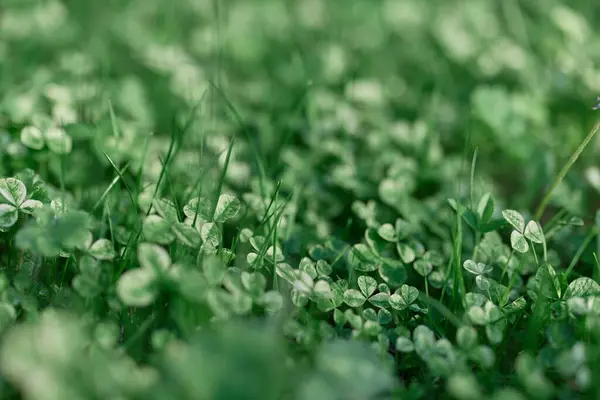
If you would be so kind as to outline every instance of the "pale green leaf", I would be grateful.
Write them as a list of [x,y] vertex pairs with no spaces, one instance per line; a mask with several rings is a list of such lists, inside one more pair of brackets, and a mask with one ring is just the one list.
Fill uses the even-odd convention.
[[51,127],[46,130],[44,134],[47,145],[49,149],[53,152],[57,154],[69,154],[72,149],[72,140],[70,136],[65,132],[65,130],[59,127]]
[[365,297],[369,297],[374,293],[377,288],[377,283],[375,279],[371,277],[363,275],[358,277],[358,285],[361,291]]
[[40,150],[43,148],[45,143],[42,131],[38,128],[33,126],[26,126],[21,130],[20,137],[21,142],[26,146],[32,149],[36,150]]
[[563,299],[566,300],[570,298],[577,297],[586,297],[600,295],[600,285],[596,282],[590,278],[586,277],[580,277],[571,282],[568,286],[565,292]]
[[544,243],[544,234],[542,228],[538,222],[534,221],[529,221],[525,229],[524,236],[532,242],[541,244]]
[[471,306],[468,311],[468,315],[472,323],[479,325],[485,325],[486,321],[486,315],[484,311],[481,307],[477,306]]
[[200,232],[201,234],[202,241],[216,248],[220,245],[220,234],[219,229],[217,225],[213,223],[205,223],[202,227]]
[[171,228],[172,223],[157,215],[150,215],[143,220],[142,230],[145,240],[163,245],[167,245],[173,242],[176,237]]
[[0,179],[0,200],[4,199],[8,203],[18,208],[26,199],[27,192],[24,183],[17,179],[13,178],[7,178],[3,179]]
[[509,210],[502,210],[502,214],[505,220],[515,228],[519,233],[523,233],[525,228],[525,223],[524,218],[518,211],[507,209]]
[[386,293],[377,293],[369,298],[368,301],[372,304],[377,307],[384,308],[389,306],[389,300],[390,296]]
[[475,280],[476,282],[477,287],[481,290],[485,292],[489,290],[491,285],[489,280],[483,276],[481,275],[477,275]]
[[466,325],[462,325],[457,331],[456,338],[458,346],[465,350],[469,350],[475,347],[478,341],[478,337],[476,329]]
[[11,227],[17,222],[18,218],[18,213],[17,208],[12,205],[6,204],[0,204],[0,228],[6,229]]
[[411,247],[404,243],[398,243],[396,247],[399,255],[402,261],[407,264],[411,263],[416,259],[416,255],[414,251]]
[[377,231],[378,235],[383,239],[389,242],[395,242],[397,239],[396,230],[394,226],[388,223],[380,226]]
[[327,261],[323,260],[318,260],[316,264],[316,271],[319,277],[320,276],[328,276],[332,273],[333,269],[331,265]]
[[413,265],[414,270],[420,275],[424,277],[427,277],[433,270],[433,265],[429,262],[425,260],[421,259],[415,261]]
[[170,200],[163,198],[157,198],[159,199],[154,199],[153,203],[153,207],[156,212],[163,218],[171,223],[178,222],[178,218],[177,209],[174,203]]
[[184,207],[184,214],[192,220],[195,218],[204,222],[208,222],[210,219],[211,207],[211,203],[209,199],[203,198],[192,198]]
[[214,222],[224,222],[229,219],[234,218],[238,213],[241,207],[240,201],[236,197],[229,194],[220,194],[216,207],[214,217]]
[[405,304],[408,305],[413,304],[417,299],[419,295],[419,292],[417,288],[404,284],[400,289],[396,290],[396,292],[395,293],[400,295],[404,300]]
[[290,283],[293,283],[296,279],[296,273],[294,269],[288,264],[284,263],[278,263],[276,266],[276,272],[278,276],[284,279]]
[[488,273],[492,271],[493,267],[485,264],[483,263],[478,263],[474,261],[469,259],[470,260],[466,260],[463,264],[463,268],[475,275],[480,275]]
[[283,296],[279,292],[273,291],[269,291],[264,294],[261,300],[263,306],[268,314],[272,315],[278,312],[283,308],[284,302]]
[[99,260],[111,260],[116,257],[116,253],[113,246],[112,242],[107,239],[102,238],[96,241],[89,247],[88,252],[91,256]]
[[413,342],[409,339],[403,336],[401,336],[397,338],[396,343],[396,349],[401,352],[405,353],[409,353],[414,351],[415,348]]
[[344,302],[347,304],[351,307],[359,307],[363,305],[366,300],[365,296],[362,293],[355,289],[349,289],[344,292]]
[[35,210],[43,207],[43,203],[41,201],[29,199],[30,200],[25,200],[19,207],[19,211],[23,212],[27,214],[32,214]]
[[157,245],[148,243],[142,243],[138,245],[137,255],[140,264],[143,269],[150,270],[159,275],[165,272],[171,265],[171,260],[169,255],[165,249]]
[[511,247],[515,250],[521,253],[526,253],[529,249],[529,245],[524,235],[521,233],[515,230],[514,229],[511,233],[510,239],[511,243]]
[[184,223],[176,222],[171,227],[173,232],[178,240],[185,245],[192,248],[197,248],[201,245],[202,241],[201,234],[197,230],[190,226]]
[[149,269],[134,269],[125,272],[120,278],[116,288],[117,294],[123,303],[128,306],[139,307],[144,307],[149,305],[154,301],[158,294],[158,290],[155,284],[156,277],[154,271]]

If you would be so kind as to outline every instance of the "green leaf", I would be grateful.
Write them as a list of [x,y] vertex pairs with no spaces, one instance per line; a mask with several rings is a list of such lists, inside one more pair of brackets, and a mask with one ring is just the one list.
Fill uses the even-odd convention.
[[177,285],[179,292],[185,299],[195,303],[203,303],[209,288],[209,284],[202,273],[196,269],[182,268],[180,271],[179,279],[177,279]]
[[320,276],[328,276],[332,273],[333,269],[332,267],[327,261],[323,260],[318,260],[316,264],[316,271],[319,277]]
[[48,148],[53,152],[57,154],[69,154],[72,149],[72,140],[70,136],[65,132],[65,130],[59,127],[49,127],[44,133],[45,138]]
[[404,284],[400,289],[396,290],[396,292],[395,293],[400,295],[403,299],[405,304],[408,306],[414,303],[417,299],[419,295],[419,290],[415,287]]
[[40,150],[43,148],[45,143],[42,131],[38,128],[33,126],[26,126],[21,130],[20,137],[21,142],[26,146],[32,149],[36,150]]
[[481,290],[485,292],[489,290],[491,285],[489,280],[483,276],[481,275],[477,275],[475,280],[476,282],[477,287]]
[[369,297],[374,293],[377,288],[377,283],[375,279],[371,277],[363,275],[358,277],[358,285],[360,289],[364,296],[368,298]]
[[425,260],[421,259],[418,260],[413,263],[413,267],[418,274],[424,277],[428,276],[432,271],[433,269],[433,265]]
[[171,258],[165,249],[157,245],[148,243],[139,243],[137,252],[139,264],[143,269],[150,270],[159,275],[165,272],[171,265]]
[[225,277],[226,272],[226,268],[221,259],[214,255],[206,257],[202,261],[202,267],[206,281],[209,284],[215,286],[220,285],[223,281]]
[[102,292],[103,288],[96,280],[91,277],[87,275],[79,275],[75,276],[72,282],[72,287],[81,297],[89,299],[93,298],[97,296]]
[[377,231],[378,235],[383,239],[389,242],[395,242],[397,239],[396,230],[393,225],[389,224],[384,224],[379,227]]
[[474,293],[470,292],[465,295],[465,304],[466,308],[470,308],[472,306],[478,306],[480,307],[484,305],[486,301],[487,300],[485,296],[479,293]]
[[373,271],[377,269],[377,260],[376,256],[370,249],[367,245],[360,243],[353,246],[351,250],[348,253],[348,262],[355,270],[360,271],[366,272]]
[[207,243],[212,246],[216,248],[219,246],[221,240],[220,235],[219,229],[217,225],[213,223],[206,223],[202,225],[200,233],[203,242]]
[[395,265],[389,264],[385,262],[379,266],[379,273],[382,278],[389,286],[394,287],[398,287],[406,281],[407,277],[407,272],[405,267],[400,265]]
[[18,219],[18,212],[16,207],[12,205],[6,204],[0,204],[0,228],[5,229],[12,227],[16,223]]
[[409,264],[416,260],[416,255],[414,251],[411,247],[404,243],[397,243],[397,250],[399,255],[401,259],[404,263]]
[[154,199],[153,204],[154,210],[163,218],[171,223],[175,223],[179,221],[178,220],[177,208],[174,203],[170,200],[163,198],[157,198],[159,199]]
[[267,281],[265,277],[260,273],[256,272],[250,273],[244,270],[241,275],[241,280],[244,287],[253,297],[257,297],[262,295],[265,290],[267,285]]
[[459,399],[477,399],[482,397],[482,391],[480,386],[473,374],[463,373],[454,373],[448,380],[446,384],[447,392],[452,398]]
[[507,323],[504,316],[498,307],[491,302],[487,302],[485,306],[486,322],[486,334],[489,341],[493,344],[498,344],[502,342]]
[[112,242],[107,239],[99,239],[98,241],[94,242],[90,248],[88,249],[88,253],[93,257],[99,260],[111,260],[116,257],[116,253],[112,244]]
[[477,211],[479,215],[480,221],[483,223],[488,223],[492,219],[495,205],[492,197],[489,193],[485,193],[480,200]]
[[[282,262],[286,259],[280,247],[278,245],[275,249],[272,245],[267,250],[265,254],[265,258],[270,261],[273,262],[277,263]],[[316,277],[316,269],[314,272],[314,277],[311,273],[312,278]]]
[[408,353],[413,352],[415,348],[413,342],[408,338],[401,336],[397,338],[395,346],[397,350],[404,353]]
[[235,217],[238,213],[241,207],[240,201],[234,196],[227,194],[220,194],[215,210],[214,221],[219,223]]
[[[271,315],[275,314],[283,309],[284,301],[283,296],[278,292],[274,291],[270,291],[263,294],[261,301],[263,306],[266,312]],[[340,311],[336,309],[335,311]]]
[[479,325],[485,325],[486,323],[486,315],[484,311],[481,307],[477,306],[471,306],[468,311],[468,315],[472,323]]
[[471,350],[477,345],[478,341],[478,337],[476,329],[466,325],[462,325],[457,331],[456,338],[458,346],[465,350]]
[[389,300],[390,296],[388,294],[384,293],[377,293],[369,298],[368,300],[369,302],[377,307],[384,308],[389,306]]
[[475,275],[480,275],[488,273],[492,271],[493,267],[487,265],[483,263],[476,263],[475,261],[471,260],[466,260],[463,264],[463,268]]
[[25,200],[19,207],[19,211],[23,212],[27,214],[33,214],[35,210],[43,207],[43,203],[41,201],[37,200],[29,199],[30,200]]
[[362,293],[355,289],[349,289],[344,292],[344,302],[350,306],[351,307],[359,307],[363,305],[366,300],[365,296]]
[[[471,350],[468,356],[472,360],[476,363],[483,368],[487,369],[491,369],[495,365],[496,357],[494,351],[489,346],[483,345],[479,345]],[[509,397],[509,399],[513,400],[513,397]]]
[[344,312],[336,308],[334,311],[333,316],[334,321],[337,326],[342,326],[346,324],[346,318]]
[[529,245],[524,235],[521,233],[515,230],[514,229],[511,233],[510,239],[511,243],[511,247],[515,250],[521,253],[526,253],[529,249]]
[[413,334],[413,340],[417,354],[421,357],[425,356],[432,350],[434,346],[436,341],[434,333],[431,329],[424,325],[419,325],[414,329]]
[[296,272],[295,271],[289,264],[285,263],[278,263],[276,266],[276,272],[278,276],[284,279],[290,283],[294,283],[297,278]]
[[119,297],[125,305],[136,307],[145,307],[151,304],[156,298],[158,294],[158,290],[155,284],[156,277],[154,271],[149,269],[134,269],[125,272],[120,278],[117,284],[116,290]]
[[358,330],[362,329],[363,322],[362,318],[358,315],[355,314],[352,309],[347,309],[344,313],[346,319],[353,329],[357,329]]
[[[212,208],[210,200],[203,198],[192,198],[184,207],[184,213],[188,218],[192,219],[196,218],[204,222],[210,222],[210,215]],[[198,214],[195,213],[198,211]]]
[[[377,315],[378,321],[381,325],[386,325],[393,321],[393,316],[391,312],[384,308],[380,308]],[[389,298],[388,300],[388,305],[389,303]]]
[[27,193],[25,185],[20,180],[13,178],[6,178],[4,179],[0,179],[0,200],[4,199],[6,201],[13,206],[18,207],[26,200],[26,195]]
[[184,223],[178,222],[172,225],[172,231],[175,235],[178,240],[185,245],[192,248],[197,248],[201,245],[202,241],[201,234],[197,230],[190,226]]
[[559,299],[561,295],[561,288],[559,280],[555,270],[550,264],[544,262],[538,269],[535,276],[535,280],[537,287],[545,297],[555,299]]
[[540,244],[544,243],[545,239],[544,238],[544,234],[542,228],[538,222],[534,221],[529,221],[525,229],[524,234],[526,238],[535,243],[539,243]]
[[506,305],[503,309],[504,313],[508,315],[517,313],[525,309],[527,304],[526,299],[522,296],[512,302]]
[[595,296],[600,295],[600,285],[593,280],[587,277],[580,277],[571,282],[567,288],[564,294],[563,300],[567,300],[574,297],[584,297]]
[[518,211],[507,209],[509,210],[502,210],[502,214],[505,220],[515,228],[519,233],[523,233],[525,228],[525,223],[524,218]]
[[145,240],[163,245],[167,245],[173,242],[176,236],[171,229],[171,223],[165,219],[157,215],[150,215],[144,219],[142,226],[142,230]]

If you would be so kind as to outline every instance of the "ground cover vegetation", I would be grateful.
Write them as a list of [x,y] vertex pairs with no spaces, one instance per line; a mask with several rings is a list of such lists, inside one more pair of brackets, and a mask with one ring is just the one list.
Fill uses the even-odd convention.
[[443,0],[174,0],[170,1],[0,0],[0,398],[50,400],[93,399],[496,399],[600,399],[600,284],[600,220],[599,117],[594,99],[600,92],[600,3],[581,0]]

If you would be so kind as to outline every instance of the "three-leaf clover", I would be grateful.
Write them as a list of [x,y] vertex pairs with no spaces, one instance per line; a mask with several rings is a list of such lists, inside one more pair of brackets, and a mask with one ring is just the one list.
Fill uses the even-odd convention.
[[13,178],[6,178],[4,179],[0,179],[0,231],[3,231],[11,227],[17,222],[19,211],[31,215],[36,208],[41,208],[43,205],[39,200],[27,199],[27,191],[24,183],[17,179]]
[[463,264],[463,268],[464,268],[475,276],[476,283],[480,290],[487,291],[491,285],[488,279],[484,275],[492,271],[493,267],[482,263],[478,263],[472,260],[466,260]]
[[380,293],[374,294],[378,286],[376,280],[370,276],[362,275],[357,280],[360,291],[356,289],[349,289],[344,292],[344,302],[352,307],[361,307],[367,300],[376,307],[383,308],[387,307],[389,303],[389,295],[386,293]]
[[57,154],[67,154],[71,152],[72,148],[72,138],[67,134],[63,128],[56,126],[51,126],[43,131],[39,128],[34,126],[26,126],[21,131],[20,138],[22,143],[29,148],[36,150],[42,150],[45,143],[51,151]]
[[516,252],[525,253],[529,250],[529,245],[527,239],[534,243],[543,244],[545,250],[545,239],[542,228],[538,222],[531,220],[525,226],[525,219],[518,211],[508,209],[501,212],[504,218],[514,229],[511,233],[510,242],[511,240],[511,246]]
[[138,247],[137,255],[140,266],[141,267],[124,272],[117,283],[116,291],[119,297],[125,305],[136,307],[144,307],[149,305],[157,298],[159,291],[159,284],[166,275],[169,270],[177,270],[176,266],[172,265],[171,258],[165,249],[157,245],[148,243],[141,243]]

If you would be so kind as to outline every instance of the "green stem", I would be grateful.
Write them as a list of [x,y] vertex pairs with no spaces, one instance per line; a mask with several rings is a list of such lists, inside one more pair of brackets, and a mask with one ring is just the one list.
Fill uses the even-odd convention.
[[549,191],[545,195],[536,212],[535,216],[538,221],[543,214],[550,200],[551,196],[554,191],[560,184],[566,175],[569,170],[576,161],[593,138],[600,129],[600,122],[597,122],[576,150],[571,156],[558,175],[555,180]]

